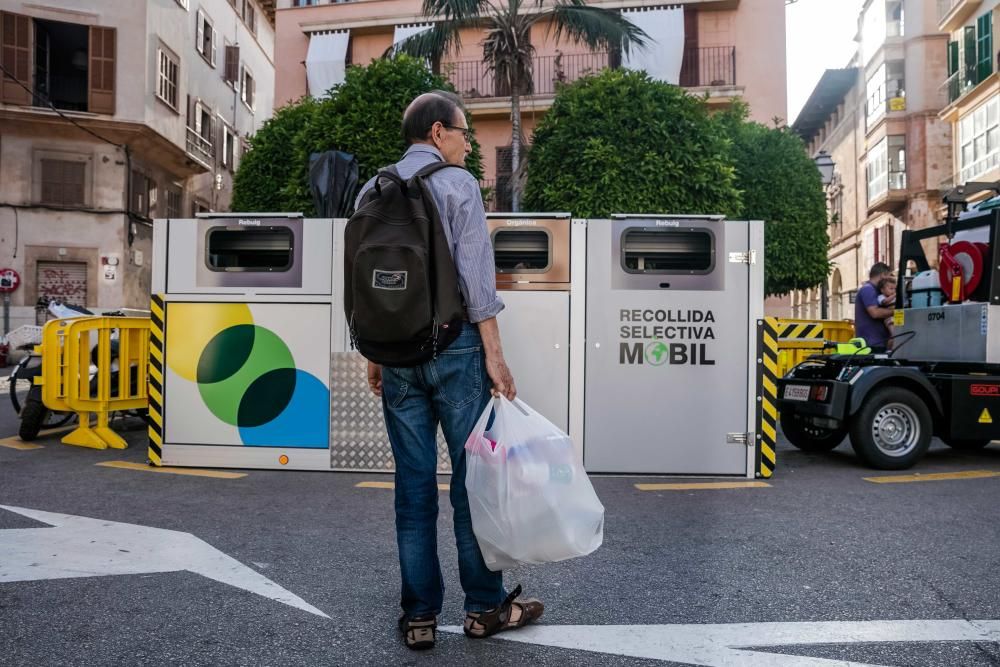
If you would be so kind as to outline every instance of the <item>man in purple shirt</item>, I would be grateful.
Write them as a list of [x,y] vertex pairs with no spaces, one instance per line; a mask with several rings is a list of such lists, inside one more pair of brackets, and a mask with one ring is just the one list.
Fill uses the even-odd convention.
[[858,291],[855,302],[855,336],[864,339],[873,352],[886,352],[889,333],[885,320],[894,314],[894,305],[890,304],[881,307],[878,300],[879,294],[878,285],[881,280],[891,275],[891,270],[889,266],[880,262],[873,265],[869,274],[869,280]]
[[[412,368],[383,367],[369,362],[368,381],[373,392],[382,399],[384,416],[395,463],[395,506],[397,541],[402,582],[400,630],[409,649],[425,649],[434,647],[437,615],[441,612],[444,587],[437,551],[437,525],[438,503],[436,436],[439,424],[447,442],[453,469],[449,493],[453,510],[460,579],[465,595],[465,634],[475,639],[523,626],[541,616],[544,606],[537,600],[518,598],[520,585],[509,596],[503,586],[502,573],[487,569],[474,533],[465,484],[465,441],[493,395],[515,398],[515,383],[505,362],[496,317],[505,306],[496,292],[494,255],[486,223],[485,211],[477,179],[464,169],[441,169],[427,178],[455,264],[467,317],[459,336],[433,360]],[[460,98],[449,92],[435,91],[418,96],[403,113],[403,134],[410,147],[395,166],[402,178],[409,178],[424,166],[439,160],[462,167],[471,150],[470,133]],[[374,177],[362,188],[357,201],[374,185]]]

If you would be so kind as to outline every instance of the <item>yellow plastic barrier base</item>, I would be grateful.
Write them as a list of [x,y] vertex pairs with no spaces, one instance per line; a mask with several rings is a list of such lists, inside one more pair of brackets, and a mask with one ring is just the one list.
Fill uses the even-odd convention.
[[61,440],[63,444],[104,450],[108,448],[119,449],[127,448],[127,442],[112,430],[107,424],[107,413],[98,414],[98,425],[92,428],[89,424],[89,414],[82,412],[79,416],[81,425]]

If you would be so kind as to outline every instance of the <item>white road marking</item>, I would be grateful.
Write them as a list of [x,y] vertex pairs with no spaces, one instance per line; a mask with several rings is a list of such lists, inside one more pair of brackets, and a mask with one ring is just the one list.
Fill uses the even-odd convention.
[[[744,647],[770,647],[819,644],[846,644],[884,642],[972,641],[981,642],[1000,642],[1000,620],[967,621],[963,620],[905,620],[899,621],[760,623],[732,624],[622,625],[616,626],[536,625],[496,635],[496,639],[616,655],[673,661],[688,664],[715,667],[862,667],[867,663],[752,651]],[[444,632],[462,633],[460,625],[438,628]]]
[[0,583],[67,578],[189,571],[297,608],[328,619],[328,616],[289,591],[189,533],[29,509],[0,505],[0,508],[49,524],[53,528],[0,529]]

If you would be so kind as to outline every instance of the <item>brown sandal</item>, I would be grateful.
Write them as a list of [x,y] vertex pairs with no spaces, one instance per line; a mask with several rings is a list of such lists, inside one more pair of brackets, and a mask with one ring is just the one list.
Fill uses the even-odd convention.
[[434,647],[436,640],[436,629],[437,625],[435,616],[417,617],[409,618],[404,614],[398,621],[399,630],[403,633],[405,643],[408,648],[414,650],[426,650]]
[[[529,598],[523,599],[518,598],[522,591],[522,587],[518,585],[499,607],[485,612],[467,612],[464,628],[465,635],[471,638],[478,639],[488,637],[502,631],[520,628],[541,617],[545,607],[541,601]],[[521,612],[520,617],[515,621],[511,621],[513,605],[517,605]]]

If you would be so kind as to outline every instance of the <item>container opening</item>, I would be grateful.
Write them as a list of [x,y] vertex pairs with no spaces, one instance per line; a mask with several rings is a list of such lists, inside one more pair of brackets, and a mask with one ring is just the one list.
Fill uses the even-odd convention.
[[523,229],[497,229],[493,235],[493,239],[496,273],[519,273],[544,272],[550,268],[551,244],[550,234],[546,230]]
[[624,231],[621,244],[623,269],[630,273],[648,273],[661,274],[699,272],[706,273],[712,270],[714,262],[714,238],[710,232],[672,229],[633,229]]
[[221,228],[209,229],[207,240],[207,262],[210,269],[218,271],[286,271],[291,267],[293,260],[293,231],[286,227],[269,227],[242,229]]

